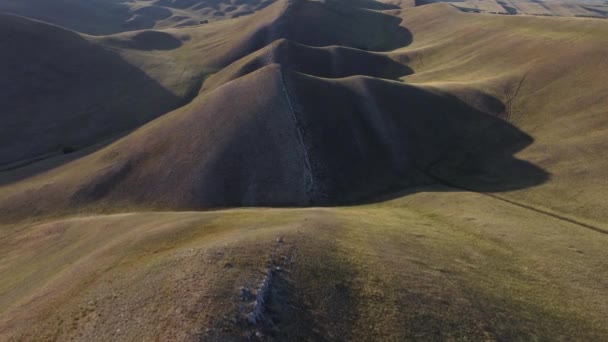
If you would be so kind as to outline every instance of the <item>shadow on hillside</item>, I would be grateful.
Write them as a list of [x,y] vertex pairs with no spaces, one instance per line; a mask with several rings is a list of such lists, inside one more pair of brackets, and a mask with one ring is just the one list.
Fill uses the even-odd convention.
[[[413,39],[411,32],[401,25],[403,19],[375,11],[366,10],[357,3],[346,5],[339,1],[332,0],[322,3],[313,1],[291,0],[294,4],[288,9],[288,13],[282,18],[288,22],[281,22],[285,26],[282,31],[286,34],[285,38],[291,39],[300,43],[312,46],[321,46],[338,45],[370,51],[389,51],[409,45]],[[367,1],[368,4],[374,3],[381,4],[374,1]]]
[[133,35],[126,38],[122,36],[107,38],[107,41],[121,48],[146,51],[159,50],[173,50],[182,46],[182,42],[177,38],[170,34],[165,32],[150,30],[137,32]]
[[56,151],[30,160],[26,160],[12,165],[0,168],[0,186],[11,184],[37,175],[48,171],[93,153],[111,144],[121,138],[127,135],[130,131],[107,138],[100,142],[90,146],[84,146],[70,152],[60,151]]
[[172,12],[167,8],[156,6],[143,6],[129,12],[132,16],[129,20],[125,21],[121,26],[125,31],[130,31],[146,29],[152,29],[156,25],[157,21],[163,20],[172,17]]
[[[420,191],[467,191],[497,193],[528,188],[542,184],[550,179],[550,174],[541,168],[525,160],[518,159],[514,155],[534,142],[533,138],[498,116],[504,111],[504,104],[492,96],[480,94],[489,106],[485,111],[474,108],[452,95],[444,94],[438,96],[413,88],[409,94],[403,93],[404,98],[428,98],[417,103],[407,102],[412,106],[408,110],[420,110],[411,122],[414,128],[407,128],[404,122],[402,134],[406,136],[416,136],[415,141],[402,141],[397,143],[406,148],[400,149],[402,159],[379,151],[359,166],[365,168],[369,165],[382,168],[390,168],[389,161],[400,161],[401,167],[397,167],[395,175],[388,172],[355,172],[358,178],[368,184],[368,194],[342,201],[337,193],[333,197],[337,204],[357,205],[384,201],[397,198]],[[403,117],[411,117],[409,113],[402,112]],[[395,141],[401,140],[395,137]]]
[[[474,106],[445,91],[361,76],[330,80],[289,71],[274,64],[250,79],[244,76],[238,84],[226,85],[212,96],[206,96],[178,120],[167,120],[150,135],[126,141],[109,153],[98,170],[87,170],[88,176],[78,186],[63,193],[63,185],[69,177],[67,171],[45,190],[37,189],[38,198],[59,193],[66,198],[73,195],[73,201],[55,205],[86,205],[99,201],[133,202],[144,207],[152,204],[169,209],[202,209],[248,206],[331,206],[377,202],[426,185],[451,183],[452,189],[497,192],[533,187],[548,180],[549,174],[531,163],[515,158],[514,154],[532,143],[533,138],[497,116],[506,109],[499,99],[479,92]],[[283,19],[283,34],[300,43],[312,46],[342,45],[352,47],[372,41],[379,50],[405,46],[413,40],[408,30],[400,26],[401,19],[370,11],[328,7],[321,10],[322,3],[298,2]],[[116,65],[93,68],[69,94],[110,92],[96,100],[126,100],[110,107],[103,107],[88,117],[92,122],[87,125],[69,115],[55,133],[76,132],[90,138],[92,129],[100,137],[99,126],[111,120],[108,115],[130,119],[136,109],[156,110],[152,116],[164,113],[155,102],[166,96],[155,82],[148,89],[136,82],[152,82],[140,71],[127,64],[114,53],[100,51],[109,60],[114,60]],[[319,23],[305,23],[310,30],[292,31],[301,18],[309,18],[316,13],[322,13]],[[350,25],[329,25],[335,18],[351,13],[356,20]],[[73,108],[75,100],[66,97],[64,106],[47,106],[51,108]],[[152,118],[143,116],[128,123],[133,126]],[[357,21],[374,23],[368,27],[359,26]],[[89,43],[88,51],[97,52],[98,47]],[[22,138],[36,136],[30,129]],[[90,85],[90,79],[103,80]],[[274,34],[264,31],[265,39]],[[388,41],[376,41],[380,35]],[[140,140],[141,148],[132,148]],[[12,199],[10,205],[20,207]]]
[[46,0],[22,0],[18,1],[0,1],[0,12],[4,12],[14,14],[50,23],[86,34],[97,35],[111,34],[120,32],[122,23],[129,19],[130,15],[130,8],[124,0],[56,0],[52,1]]
[[297,113],[315,177],[315,188],[310,205],[337,205],[366,202],[379,196],[383,198],[399,189],[407,189],[429,184],[441,183],[481,192],[500,192],[526,188],[541,184],[550,178],[547,172],[529,162],[515,158],[514,154],[533,143],[533,138],[499,117],[505,106],[495,97],[479,92],[477,96],[478,109],[449,93],[430,88],[424,88],[369,78],[345,81],[342,85],[299,76],[289,82],[297,98]]
[[[477,108],[444,91],[367,77],[330,80],[282,70],[285,89],[278,94],[287,96],[289,105],[282,110],[283,115],[276,115],[257,105],[255,99],[242,97],[242,107],[232,112],[224,110],[221,115],[238,121],[237,129],[221,135],[221,142],[214,145],[213,157],[203,161],[197,174],[202,175],[197,183],[190,183],[190,198],[180,198],[181,205],[192,209],[238,207],[297,207],[351,205],[384,200],[403,191],[437,183],[451,184],[476,191],[499,192],[531,187],[549,180],[549,174],[531,163],[515,158],[514,154],[534,142],[531,137],[497,116],[504,111],[504,105],[497,99],[481,92],[476,96]],[[256,83],[260,89],[272,89],[269,83]],[[223,96],[230,98],[231,88],[225,86]],[[277,94],[275,106],[282,100]],[[204,113],[211,117],[221,113]],[[167,192],[153,196],[159,198]]]
[[11,164],[26,164],[43,156],[74,152],[96,144],[117,134],[137,127],[183,104],[183,99],[177,97],[139,69],[126,62],[119,54],[92,43],[74,32],[15,16],[1,15],[0,20],[0,50],[5,52],[0,55],[0,88],[4,90],[0,96],[0,170],[12,169]]
[[[288,0],[288,5],[279,17],[271,23],[259,26],[258,22],[262,21],[264,17],[260,13],[260,19],[256,14],[250,17],[252,32],[234,44],[234,48],[225,55],[225,59],[217,64],[217,67],[224,67],[278,40],[283,39],[312,47],[342,46],[367,51],[389,51],[407,46],[412,42],[412,35],[410,31],[401,25],[403,19],[380,12],[365,9],[365,6],[358,6],[357,3],[346,5],[340,0],[331,0],[323,2],[303,0]],[[383,4],[365,0],[357,2],[367,4],[370,8],[374,4],[383,8]]]
[[245,57],[213,76],[202,90],[207,92],[236,79],[245,76],[272,64],[279,64],[286,69],[313,76],[327,78],[343,78],[360,75],[394,80],[401,82],[400,78],[412,74],[413,70],[407,65],[407,57],[401,56],[399,62],[384,54],[373,53],[356,49],[340,47],[318,48],[300,44],[281,38],[265,48],[254,53],[255,58]]

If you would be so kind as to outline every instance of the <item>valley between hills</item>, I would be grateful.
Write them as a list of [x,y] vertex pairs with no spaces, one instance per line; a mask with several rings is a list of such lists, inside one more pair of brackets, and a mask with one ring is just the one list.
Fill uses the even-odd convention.
[[450,3],[417,4],[403,0],[253,0],[21,1],[0,0],[0,197],[0,341],[402,341],[406,340],[599,341],[608,339],[608,82],[608,20],[594,18],[467,13]]

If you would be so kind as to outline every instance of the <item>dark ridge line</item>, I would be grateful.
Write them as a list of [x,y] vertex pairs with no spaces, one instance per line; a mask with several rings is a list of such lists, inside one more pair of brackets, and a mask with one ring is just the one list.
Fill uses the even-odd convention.
[[599,233],[608,235],[608,230],[574,219],[558,214],[547,211],[533,206],[512,200],[490,193],[477,191],[468,187],[459,185],[443,179],[435,175],[429,171],[426,172],[421,170],[422,172],[433,180],[444,186],[455,188],[461,190],[475,193],[487,196],[500,201],[525,209],[533,211],[537,213],[552,217],[552,218],[580,226]]
[[6,164],[0,165],[0,172],[6,172],[14,170],[36,163],[40,161],[59,156],[64,155],[59,149],[55,151],[44,154],[36,156],[23,160],[18,161],[10,162]]

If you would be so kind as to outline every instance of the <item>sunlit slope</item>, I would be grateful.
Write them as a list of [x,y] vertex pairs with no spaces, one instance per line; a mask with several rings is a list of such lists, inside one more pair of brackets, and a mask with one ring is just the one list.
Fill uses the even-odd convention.
[[106,34],[120,30],[120,25],[129,19],[129,8],[122,0],[19,0],[2,0],[0,3],[0,12],[15,14],[51,23],[71,29],[86,33],[99,34]]
[[326,47],[313,47],[282,38],[277,40],[263,48],[252,53],[225,67],[205,80],[201,92],[207,92],[219,86],[236,79],[270,64],[279,64],[290,70],[313,76],[325,78],[342,78],[352,76],[367,76],[394,80],[412,73],[412,70],[403,63],[399,63],[382,53],[372,52],[341,46],[334,45]]
[[247,15],[262,9],[271,4],[273,0],[243,0],[239,1],[221,0],[216,1],[194,0],[134,0],[130,1],[118,0],[0,0],[0,12],[15,14],[47,22],[86,34],[99,35],[105,35],[128,31],[147,29],[160,29],[172,27],[183,27],[204,25],[208,23]]
[[[3,75],[2,86],[11,91],[3,93],[2,102],[3,114],[2,127],[7,130],[0,159],[3,169],[12,168],[65,151],[79,150],[138,126],[191,100],[198,92],[206,77],[212,73],[282,37],[317,46],[342,44],[351,47],[370,47],[383,50],[406,44],[410,38],[406,30],[398,25],[399,19],[360,8],[336,4],[324,6],[303,1],[288,2],[280,1],[252,16],[191,28],[164,30],[143,30],[98,37],[85,36],[53,26],[19,17],[6,15],[0,31],[4,36]],[[407,73],[407,67],[392,62],[379,76],[401,70],[400,76]],[[341,49],[340,55],[348,55],[355,64],[357,51]],[[350,67],[338,57],[333,60],[336,70]],[[375,63],[389,60],[384,57],[371,55],[365,62]],[[318,23],[313,33],[303,22],[314,19]],[[366,27],[348,25],[348,18],[353,18]],[[310,72],[319,65],[320,61],[309,65]],[[346,74],[357,74],[359,70],[354,69]]]
[[461,13],[446,4],[436,4],[401,12],[404,22],[415,38],[413,44],[407,48],[394,52],[395,56],[407,55],[414,73],[402,80],[413,83],[438,83],[445,89],[456,86],[452,82],[469,85],[493,94],[511,109],[505,114],[514,125],[533,137],[534,144],[518,153],[516,157],[529,161],[551,174],[550,180],[535,188],[509,193],[510,197],[566,213],[590,218],[600,222],[608,221],[606,202],[603,198],[608,191],[608,179],[606,171],[606,158],[602,158],[608,139],[608,85],[600,75],[608,73],[608,21],[584,19],[521,17],[478,15]]
[[[67,218],[51,222],[2,227],[0,274],[7,275],[0,278],[0,338],[26,339],[129,340],[152,339],[224,341],[245,339],[261,330],[267,340],[306,339],[384,340],[435,339],[531,340],[535,339],[602,340],[607,336],[606,259],[607,236],[475,193],[449,193],[438,187],[431,192],[424,192],[380,205],[335,209],[270,210],[258,209],[201,213],[142,213]],[[267,267],[278,268],[272,275],[262,321],[253,325],[246,318],[253,311],[252,300],[243,294],[244,289],[255,290],[266,276]]]

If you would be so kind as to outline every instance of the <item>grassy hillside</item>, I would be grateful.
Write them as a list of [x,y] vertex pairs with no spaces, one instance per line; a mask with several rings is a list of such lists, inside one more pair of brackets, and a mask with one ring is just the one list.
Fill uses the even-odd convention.
[[486,0],[474,1],[464,0],[450,1],[420,0],[416,2],[418,5],[442,2],[447,2],[464,12],[473,13],[490,13],[508,15],[525,15],[548,16],[608,18],[608,3],[601,0],[582,0],[578,1],[556,0],[545,0],[541,1],[531,0]]
[[[103,216],[78,216],[45,223],[27,223],[2,229],[2,273],[12,275],[1,279],[0,337],[26,339],[132,340],[156,338],[178,340],[242,340],[260,330],[266,335],[260,340],[310,339],[345,340],[459,339],[516,340],[548,339],[602,340],[606,335],[606,243],[605,235],[474,193],[450,193],[439,187],[380,205],[327,209],[252,209],[220,212],[138,213]],[[254,324],[246,319],[253,309],[249,291],[255,291],[266,276],[268,266],[274,268],[264,308],[264,320]]]
[[[111,208],[117,204],[148,208],[192,209],[234,206],[332,205],[368,200],[413,186],[432,183],[440,173],[452,181],[462,180],[478,190],[501,191],[531,186],[546,181],[547,174],[527,162],[515,159],[512,155],[531,143],[531,138],[497,117],[505,109],[500,101],[480,91],[468,91],[479,102],[473,106],[437,86],[414,87],[401,83],[358,75],[389,76],[395,79],[411,73],[406,66],[384,55],[353,48],[384,32],[385,43],[374,40],[380,50],[409,43],[408,29],[393,28],[401,20],[355,6],[349,7],[338,2],[325,5],[303,1],[276,3],[250,18],[235,21],[235,25],[254,24],[248,32],[231,33],[226,43],[233,48],[229,53],[216,52],[215,58],[228,58],[254,50],[256,44],[282,36],[320,46],[342,43],[351,48],[315,48],[283,39],[235,62],[206,80],[199,97],[187,106],[145,126],[119,141],[91,155],[21,182],[7,186],[1,210],[6,217],[20,217],[33,211],[43,214],[89,206]],[[319,18],[319,25],[337,25],[341,28],[325,35],[297,23],[308,18]],[[103,39],[104,44],[121,44],[135,50],[127,44],[145,44],[130,33]],[[150,41],[158,44],[181,35],[157,31]],[[188,43],[168,52],[184,56],[197,47]],[[367,32],[365,36],[346,19],[364,22]],[[386,67],[384,72],[375,65]]]
[[604,222],[608,222],[608,211],[602,198],[608,189],[604,158],[596,158],[601,154],[607,141],[608,117],[605,112],[608,107],[608,85],[596,76],[608,70],[607,50],[608,26],[603,20],[490,16],[460,13],[446,4],[439,4],[421,7],[402,14],[416,40],[408,48],[394,52],[394,56],[408,58],[414,73],[402,80],[416,84],[438,84],[447,88],[465,85],[486,91],[509,105],[509,121],[534,138],[534,144],[515,155],[536,165],[551,174],[551,180],[535,188],[509,193],[509,197],[560,212]]
[[[234,4],[258,6],[255,14],[188,27],[155,23],[150,28],[93,37],[18,16],[0,16],[0,44],[10,53],[0,54],[1,88],[10,90],[1,96],[0,155],[7,164],[0,171],[0,340],[184,340],[188,341],[379,340],[605,340],[608,336],[608,224],[606,163],[608,86],[600,76],[608,70],[608,22],[602,20],[466,14],[445,3],[413,7],[411,1],[286,1]],[[225,2],[155,1],[128,5],[150,15],[163,14],[156,7],[202,14],[206,5],[225,12]]]
[[[93,156],[51,171],[54,182],[42,190],[58,200],[32,202],[25,189],[42,189],[46,175],[7,187],[7,210],[14,214],[27,203],[47,213],[49,202],[54,208],[107,200],[133,203],[138,206],[160,206],[191,208],[238,205],[269,205],[346,203],[420,183],[414,173],[429,173],[438,181],[478,191],[512,190],[506,196],[551,211],[600,222],[604,220],[602,194],[605,190],[602,159],[592,157],[601,149],[606,120],[602,114],[604,84],[592,75],[606,66],[603,59],[606,24],[600,20],[489,16],[461,13],[445,3],[404,10],[386,9],[382,14],[336,2],[324,5],[305,2],[279,2],[254,15],[210,25],[204,28],[163,31],[141,31],[96,39],[93,43],[114,48],[122,57],[180,97],[188,96],[203,76],[221,70],[204,80],[199,97],[189,107],[178,110],[172,117],[192,117],[182,130],[170,119],[150,125],[159,129],[142,128],[137,134]],[[224,106],[232,98],[239,98],[238,115],[258,116],[257,112],[267,112],[251,103],[260,96],[273,106],[276,98],[287,109],[282,85],[264,76],[247,84],[255,85],[256,93],[231,84],[249,78],[249,74],[273,62],[288,71],[323,78],[287,77],[286,88],[291,105],[296,113],[290,131],[305,140],[287,138],[301,162],[311,164],[306,177],[275,170],[281,176],[298,181],[281,184],[293,197],[283,194],[276,198],[257,184],[268,175],[246,181],[239,172],[225,169],[230,163],[214,166],[213,159],[233,158],[237,164],[250,157],[256,168],[269,170],[250,141],[228,145],[234,133],[247,131],[255,141],[259,132],[242,123],[224,133],[214,118],[232,110]],[[321,113],[343,113],[349,116],[336,122],[360,120],[367,127],[365,117],[382,118],[375,131],[355,133],[350,126],[328,129]],[[175,131],[193,130],[194,115],[209,118],[216,129],[185,144],[168,145]],[[392,51],[371,53],[360,49],[375,32],[393,32],[378,50],[405,45]],[[486,137],[479,120],[488,120],[496,127],[511,125],[483,114],[504,118],[523,132],[503,136],[491,130]],[[200,176],[202,172],[218,175],[235,189],[216,195]],[[162,155],[172,158],[185,150],[189,165],[167,176]],[[330,82],[326,79],[359,75],[393,79],[421,87],[418,95],[409,95],[414,88],[396,83],[362,78]],[[297,22],[315,17],[320,26],[336,23],[340,28],[325,35]],[[591,91],[582,88],[572,95],[557,96],[583,80],[588,80]],[[107,195],[116,193],[111,188],[121,189],[117,196],[78,196],[92,187]],[[286,126],[271,119],[258,129],[284,131]],[[442,114],[452,111],[455,124],[435,125],[432,120],[444,120]],[[367,35],[359,32],[343,18],[365,24]],[[145,151],[146,159],[157,171],[148,170],[137,156]],[[583,59],[575,70],[568,69],[577,56]],[[180,191],[171,191],[173,179],[183,185]],[[436,132],[421,127],[422,119],[428,121]],[[356,140],[361,150],[345,153]],[[385,126],[402,133],[417,128],[403,136],[395,136]],[[279,37],[285,37],[260,50],[256,48]],[[343,165],[351,165],[352,175],[344,174]],[[413,166],[404,166],[406,159],[414,160]],[[162,177],[170,187],[154,181]],[[314,48],[340,44],[348,47]],[[167,49],[153,46],[178,44]],[[351,133],[340,137],[339,128]],[[366,99],[360,105],[350,98]],[[202,148],[212,158],[195,151]],[[308,89],[324,89],[317,95]],[[333,152],[346,157],[336,160]],[[401,29],[390,28],[401,21]],[[75,178],[69,170],[80,170]],[[396,18],[389,21],[375,16]],[[317,123],[324,131],[314,130]],[[581,178],[581,171],[591,176]],[[144,187],[137,184],[156,184]]]
[[[546,180],[546,173],[530,164],[513,158],[512,154],[530,144],[531,138],[504,121],[469,106],[453,96],[432,88],[422,88],[360,76],[330,80],[293,72],[272,64],[226,84],[200,97],[184,108],[166,115],[113,144],[91,155],[7,188],[5,200],[1,201],[4,217],[28,215],[33,211],[44,213],[91,205],[100,205],[110,208],[117,202],[139,207],[194,208],[245,206],[329,205],[357,202],[409,187],[433,182],[431,177],[440,173],[455,181],[463,177],[483,191],[501,191],[531,186]],[[500,103],[494,99],[495,110],[501,110]],[[493,161],[491,166],[486,165],[487,158]],[[38,189],[32,198],[32,189]]]
[[105,35],[128,31],[157,28],[197,26],[211,22],[234,18],[253,13],[271,4],[272,0],[259,0],[231,1],[225,0],[215,1],[193,0],[133,0],[129,1],[123,0],[1,0],[0,5],[0,12],[19,15],[47,22],[80,32],[93,35]]
[[166,89],[139,69],[128,63],[117,53],[89,41],[78,34],[58,27],[20,17],[0,14],[0,48],[3,52],[0,56],[1,87],[4,91],[0,95],[0,166],[3,170],[12,164],[54,153],[82,148],[142,124],[181,104],[183,100]]

